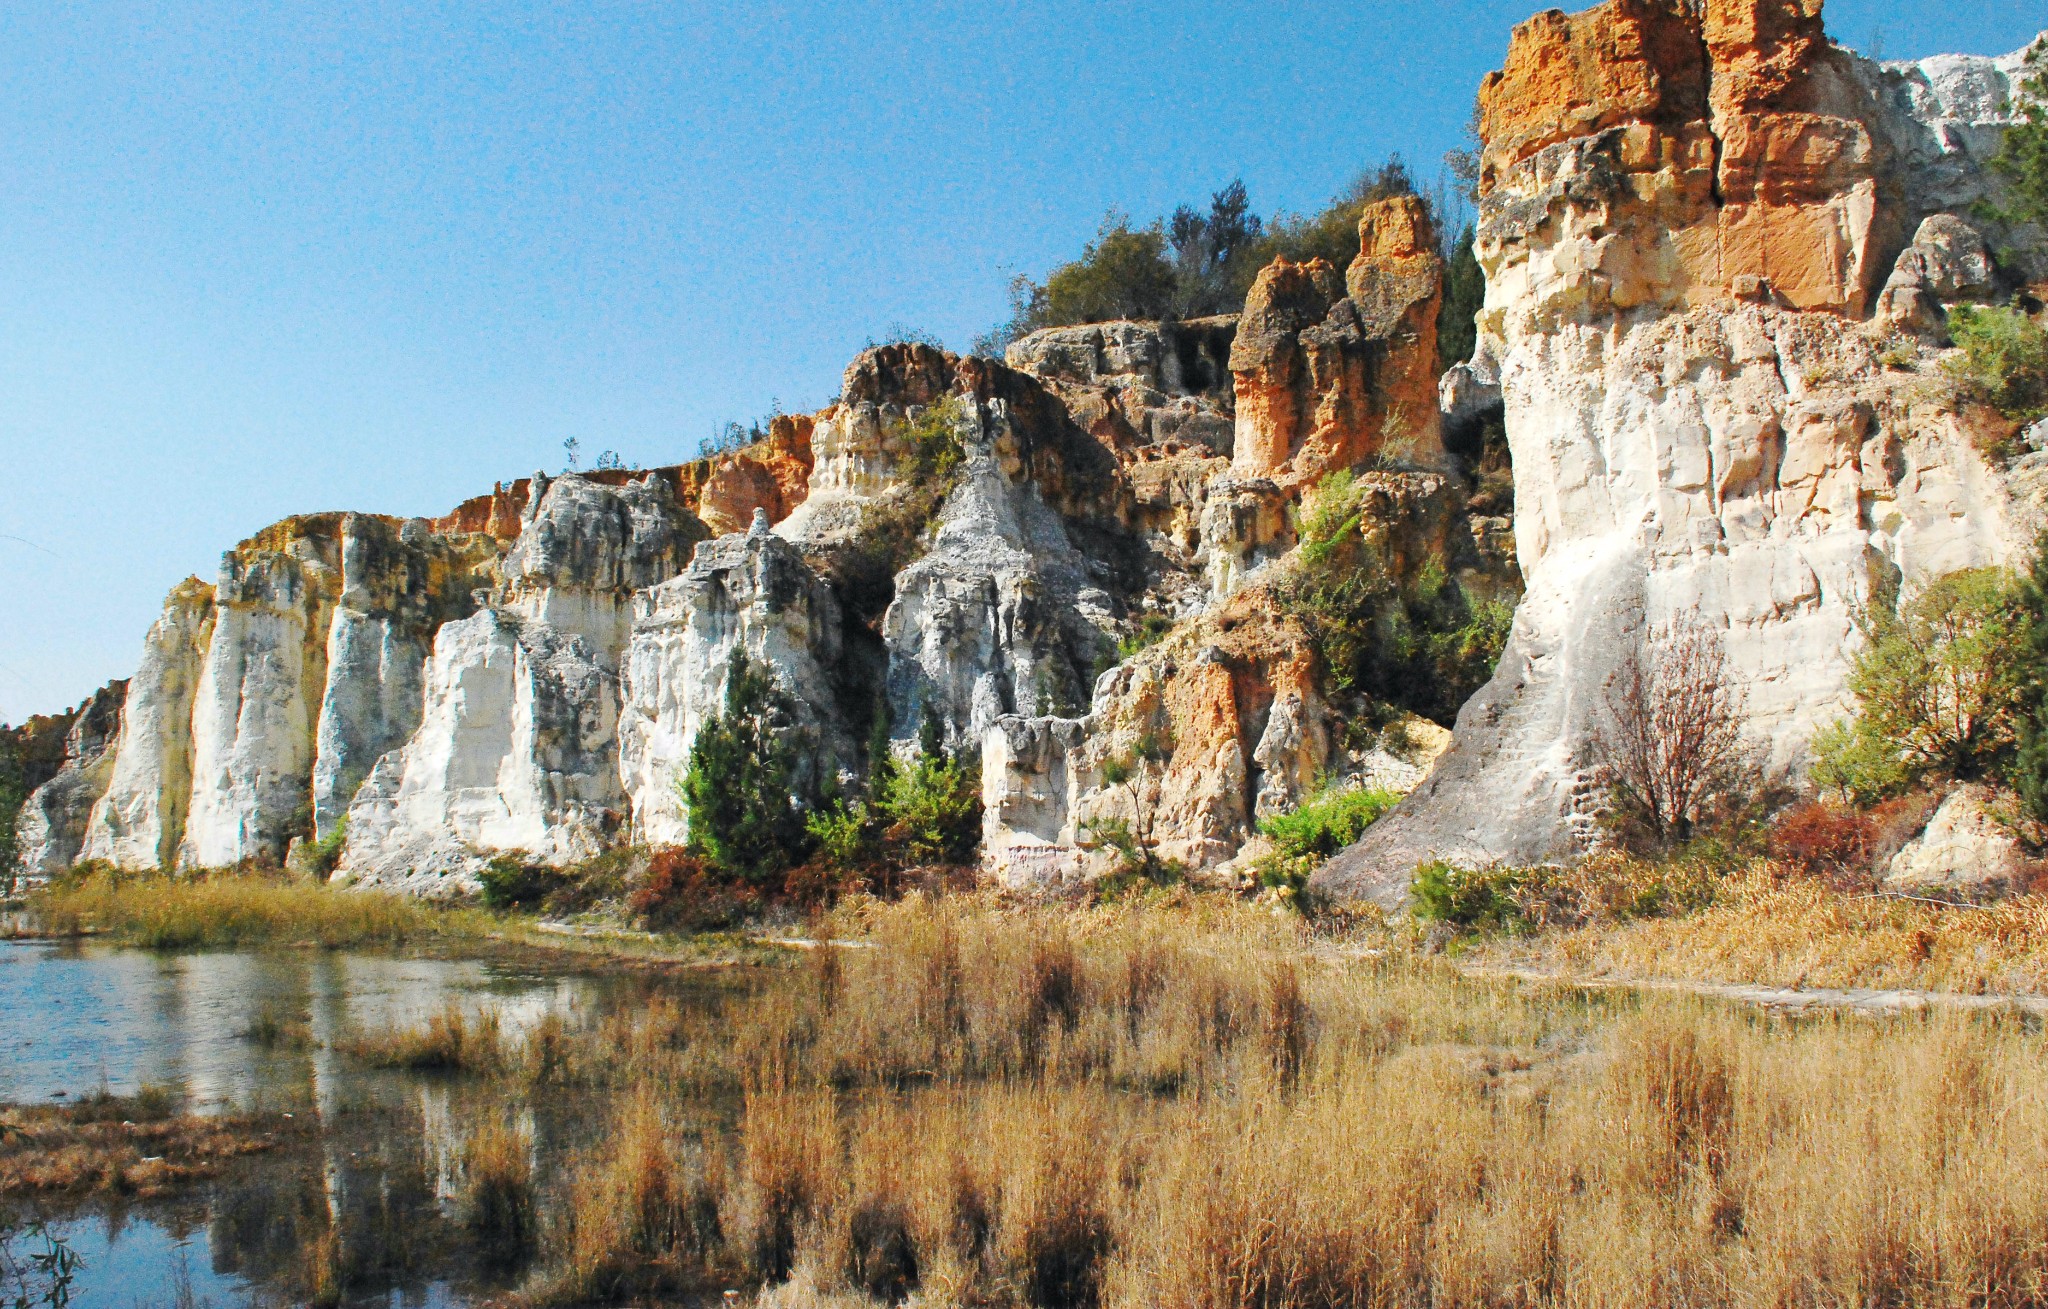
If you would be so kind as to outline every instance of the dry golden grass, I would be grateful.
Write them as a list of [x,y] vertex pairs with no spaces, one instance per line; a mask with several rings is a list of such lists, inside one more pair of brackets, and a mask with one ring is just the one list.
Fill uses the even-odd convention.
[[508,1053],[500,1019],[495,1010],[486,1008],[472,1014],[452,1001],[420,1024],[354,1036],[335,1042],[335,1048],[370,1066],[418,1071],[490,1073],[506,1067]]
[[[1444,964],[1310,952],[1297,924],[1227,907],[1084,914],[958,900],[863,908],[837,927],[886,948],[820,952],[807,974],[706,1016],[657,1007],[607,1034],[614,1056],[575,1055],[622,1089],[616,1127],[575,1178],[573,1203],[543,1250],[553,1272],[535,1295],[563,1301],[748,1285],[770,1306],[881,1304],[914,1295],[919,1305],[1290,1307],[1406,1305],[2039,1305],[2048,1291],[2048,1041],[2018,1019],[1980,1015],[1787,1018],[1672,996],[1592,998],[1460,978]],[[710,1081],[748,1088],[727,1132],[693,1088]]]
[[495,921],[480,911],[437,907],[409,897],[371,891],[356,891],[264,874],[228,872],[179,876],[121,874],[97,868],[52,884],[29,896],[29,919],[38,931],[52,935],[104,933],[121,942],[156,949],[225,948],[272,944],[314,944],[329,947],[400,944],[432,938],[481,936]]
[[1843,894],[1813,880],[1785,877],[1762,864],[1723,886],[1713,905],[1688,915],[1582,928],[1490,950],[1486,954],[1554,965],[1576,974],[1680,978],[1780,986],[1871,987],[2025,994],[2048,994],[2048,896],[2026,895],[1977,907],[1947,907],[1906,900]]
[[281,1124],[273,1119],[202,1117],[176,1113],[171,1097],[157,1088],[147,1088],[134,1098],[97,1094],[68,1105],[0,1106],[0,1195],[101,1193],[146,1197],[163,1195],[193,1181],[214,1176],[229,1160],[274,1147]]
[[502,1268],[517,1266],[531,1249],[537,1233],[532,1160],[533,1142],[531,1129],[517,1123],[508,1115],[488,1114],[474,1126],[461,1151],[461,1215],[463,1223],[478,1242],[480,1252],[491,1265]]

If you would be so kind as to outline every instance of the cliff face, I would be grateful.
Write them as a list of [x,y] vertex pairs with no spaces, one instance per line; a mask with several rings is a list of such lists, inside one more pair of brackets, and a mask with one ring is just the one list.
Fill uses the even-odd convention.
[[[2041,276],[2039,233],[2002,231],[1971,218],[2019,58],[1875,65],[1826,42],[1817,0],[1615,0],[1583,13],[1530,19],[1481,93],[1483,191],[1477,252],[1489,282],[1475,358],[1437,383],[1435,356],[1443,267],[1425,205],[1406,197],[1367,206],[1351,266],[1279,261],[1260,273],[1239,316],[1048,329],[1012,344],[1003,363],[912,344],[868,349],[845,370],[840,399],[816,414],[778,417],[757,444],[687,465],[518,479],[430,520],[327,513],[286,520],[227,552],[214,582],[175,589],[124,692],[111,692],[35,800],[24,856],[38,873],[84,857],[137,867],[281,860],[295,841],[345,834],[341,878],[432,894],[464,890],[493,853],[569,863],[617,842],[672,843],[686,835],[674,784],[740,650],[780,684],[813,782],[856,783],[877,718],[906,750],[925,718],[982,763],[987,871],[1017,887],[1089,877],[1115,864],[1100,835],[1119,826],[1195,871],[1237,859],[1260,818],[1289,809],[1324,776],[1413,786],[1433,753],[1396,757],[1358,729],[1390,708],[1340,696],[1292,586],[1302,499],[1337,471],[1355,475],[1358,549],[1399,597],[1454,579],[1469,597],[1522,601],[1497,675],[1460,713],[1454,742],[1408,802],[1318,875],[1325,890],[1398,902],[1419,859],[1530,860],[1571,853],[1593,837],[1596,810],[1587,751],[1610,670],[1653,624],[1694,612],[1721,629],[1758,738],[1785,770],[1842,702],[1858,611],[1881,585],[2012,558],[2040,517],[2029,476],[1986,463],[1969,423],[1932,384],[1947,305]],[[1502,487],[1476,479],[1469,434],[1498,409],[1514,463],[1512,532]]]
[[1601,721],[1604,686],[1621,654],[1678,614],[1695,614],[1724,633],[1731,672],[1744,689],[1751,732],[1780,771],[1797,768],[1814,729],[1839,713],[1858,636],[1853,618],[1883,583],[1912,588],[1949,570],[2010,560],[2033,539],[2040,510],[1984,457],[1938,383],[1930,343],[1911,334],[1939,331],[1942,302],[1988,293],[1991,270],[1968,206],[1986,193],[1978,163],[1994,144],[2018,58],[1880,66],[1825,42],[1817,0],[1615,0],[1578,15],[1544,14],[1517,29],[1506,66],[1481,89],[1484,165],[1478,252],[1489,283],[1477,360],[1453,384],[1499,387],[1516,481],[1516,543],[1528,588],[1497,676],[1460,714],[1454,748],[1403,807],[1317,875],[1324,888],[1398,903],[1420,858],[1530,862],[1575,853],[1596,835],[1588,740]]
[[[432,895],[465,890],[495,852],[569,863],[617,842],[674,843],[687,835],[674,785],[703,721],[719,711],[734,649],[768,669],[795,708],[810,783],[854,784],[877,715],[905,750],[929,715],[951,747],[983,756],[992,868],[1012,883],[1087,875],[1101,863],[1091,826],[1134,806],[1163,851],[1200,869],[1234,856],[1257,816],[1290,805],[1323,770],[1347,764],[1315,687],[1313,651],[1262,582],[1293,543],[1292,506],[1325,472],[1363,462],[1442,465],[1430,379],[1440,268],[1419,204],[1374,206],[1348,283],[1323,270],[1294,325],[1263,289],[1248,308],[1261,334],[1247,345],[1236,318],[1054,329],[1016,343],[1007,365],[911,344],[870,349],[847,369],[840,400],[819,414],[778,418],[762,442],[690,466],[518,480],[432,520],[331,513],[286,520],[227,553],[213,587],[190,581],[172,594],[127,694],[118,737],[43,789],[83,833],[37,835],[34,867],[54,870],[81,856],[137,867],[282,860],[294,842],[345,833],[338,878]],[[1389,470],[1383,517],[1441,528],[1463,512],[1456,477]],[[1159,756],[1148,796],[1102,781],[1103,767],[1141,737]],[[934,421],[958,456],[938,481],[915,444]],[[1178,622],[1177,640],[1117,666],[1117,642]],[[1032,739],[1066,742],[1057,766],[1021,754]]]

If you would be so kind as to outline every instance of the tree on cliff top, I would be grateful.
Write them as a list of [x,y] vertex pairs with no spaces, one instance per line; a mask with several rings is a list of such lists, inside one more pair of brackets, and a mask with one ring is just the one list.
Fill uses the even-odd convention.
[[811,840],[794,795],[798,759],[794,735],[790,730],[791,706],[768,675],[735,646],[728,663],[723,714],[701,725],[686,770],[677,788],[688,810],[689,849],[729,872],[760,881],[784,870],[808,853]]
[[[1362,172],[1322,210],[1312,215],[1277,214],[1266,221],[1253,212],[1242,180],[1236,180],[1212,195],[1206,212],[1183,204],[1169,218],[1139,228],[1125,215],[1112,211],[1079,259],[1055,267],[1042,283],[1021,275],[1010,283],[1012,318],[975,342],[974,352],[997,358],[1010,341],[1041,328],[1126,319],[1186,318],[1239,311],[1258,271],[1280,256],[1298,262],[1321,257],[1342,271],[1359,251],[1358,223],[1367,205],[1386,198],[1420,194],[1407,165],[1397,156]],[[1445,208],[1449,192],[1429,200],[1434,211]]]
[[1988,161],[1989,167],[2007,180],[2010,201],[2005,207],[1987,206],[1992,217],[2011,224],[2031,223],[2048,226],[2048,39],[2042,39],[2029,50],[2026,63],[2028,76],[2022,81],[2015,108],[2019,121],[2005,130],[1999,151]]

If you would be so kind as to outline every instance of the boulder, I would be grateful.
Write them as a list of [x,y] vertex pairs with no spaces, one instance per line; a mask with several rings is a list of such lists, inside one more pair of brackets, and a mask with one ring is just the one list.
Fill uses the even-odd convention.
[[2014,883],[2028,864],[2020,839],[1998,816],[2001,810],[2010,812],[2012,797],[1986,785],[1968,784],[1954,789],[1933,814],[1922,833],[1899,850],[1885,870],[1885,888],[1904,891],[1936,889],[1972,891],[1999,889]]
[[1906,330],[1927,335],[1940,334],[1946,322],[1945,306],[1962,301],[1988,299],[1994,292],[1994,270],[1988,246],[1974,227],[1951,214],[1935,214],[1924,220],[1910,245],[1902,251],[1879,299],[1878,316]]

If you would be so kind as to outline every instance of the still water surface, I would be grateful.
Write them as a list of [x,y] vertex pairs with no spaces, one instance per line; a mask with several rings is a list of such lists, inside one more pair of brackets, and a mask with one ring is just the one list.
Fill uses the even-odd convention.
[[[348,1286],[347,1305],[460,1305],[508,1287],[518,1274],[484,1266],[455,1222],[458,1160],[469,1130],[485,1114],[512,1114],[532,1136],[538,1184],[558,1187],[571,1159],[602,1129],[587,1098],[564,1092],[501,1102],[493,1089],[460,1078],[369,1069],[327,1047],[345,1036],[415,1023],[450,1005],[496,1011],[509,1034],[552,1012],[582,1023],[661,986],[690,1003],[695,987],[510,963],[296,950],[161,955],[90,945],[0,942],[0,1101],[32,1102],[169,1084],[198,1112],[261,1110],[292,1113],[305,1134],[285,1148],[252,1157],[172,1201],[45,1211],[86,1262],[71,1301],[81,1309],[124,1309],[138,1305],[278,1305],[304,1302],[311,1251],[323,1245]],[[264,1014],[307,1025],[313,1042],[304,1050],[264,1049],[245,1035]]]

